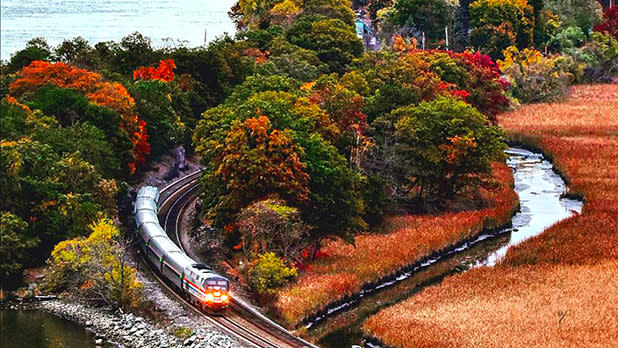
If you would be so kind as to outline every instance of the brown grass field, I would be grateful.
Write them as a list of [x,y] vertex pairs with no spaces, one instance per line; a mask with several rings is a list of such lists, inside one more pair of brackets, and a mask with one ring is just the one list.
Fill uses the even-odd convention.
[[513,179],[510,169],[504,164],[495,163],[493,167],[493,177],[496,184],[490,190],[480,189],[480,195],[488,204],[488,208],[437,215],[411,215],[387,218],[388,231],[384,233],[368,233],[356,237],[356,247],[340,241],[334,241],[327,244],[320,250],[324,256],[311,263],[295,283],[280,291],[274,308],[282,317],[287,324],[293,326],[299,323],[303,318],[346,295],[359,292],[364,283],[375,280],[414,262],[433,251],[442,249],[460,240],[475,234],[486,228],[495,228],[508,222],[517,206],[517,196],[511,187]]
[[511,249],[502,263],[493,268],[480,268],[450,278],[397,305],[384,310],[369,319],[364,326],[365,332],[394,347],[618,347],[618,85],[574,86],[570,99],[563,103],[530,105],[499,117],[500,122],[514,140],[538,147],[552,156],[556,166],[569,180],[570,192],[583,194],[586,200],[583,213],[556,224],[542,234]]

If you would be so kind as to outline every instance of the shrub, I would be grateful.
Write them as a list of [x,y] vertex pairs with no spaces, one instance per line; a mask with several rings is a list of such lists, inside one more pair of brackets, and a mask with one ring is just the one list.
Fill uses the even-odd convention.
[[262,294],[266,294],[273,293],[275,289],[282,287],[291,280],[297,277],[297,270],[293,267],[287,267],[282,259],[278,257],[272,252],[268,252],[258,256],[257,260],[250,266],[248,277],[248,281],[253,289]]
[[594,29],[595,31],[604,33],[612,35],[614,38],[618,39],[618,5],[614,5],[606,10],[603,17],[603,22],[595,26]]
[[584,44],[586,40],[586,36],[580,27],[572,26],[564,29],[551,38],[547,45],[550,50],[555,52],[559,52],[571,50],[576,47],[580,47]]
[[135,269],[126,264],[125,255],[127,248],[118,241],[120,234],[118,230],[109,219],[100,216],[97,220],[90,225],[92,232],[87,238],[80,237],[58,243],[55,247],[48,262],[49,266],[46,279],[47,285],[53,290],[66,290],[76,295],[81,295],[87,298],[96,298],[106,304],[126,309],[140,306],[142,299],[142,285],[137,279]]
[[513,97],[518,99],[521,103],[530,103],[556,101],[565,97],[568,84],[573,81],[574,77],[570,74],[557,69],[554,63],[555,58],[551,57],[544,57],[539,51],[532,49],[526,49],[519,51],[516,47],[512,46],[503,51],[505,57],[503,61],[498,61],[500,68],[507,77],[509,83],[511,84],[510,91]]

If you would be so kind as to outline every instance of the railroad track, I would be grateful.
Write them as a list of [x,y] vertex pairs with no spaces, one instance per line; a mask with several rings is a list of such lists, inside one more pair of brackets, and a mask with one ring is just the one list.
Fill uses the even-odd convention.
[[[205,313],[187,301],[173,290],[166,281],[153,271],[154,276],[173,296],[194,312],[225,332],[251,347],[279,348],[290,347],[316,348],[318,347],[294,335],[281,326],[254,309],[240,299],[236,298],[231,293],[231,304],[224,316],[213,316]],[[159,209],[159,218],[161,225],[167,233],[171,240],[175,242],[185,253],[187,252],[181,240],[180,233],[181,221],[187,208],[196,198],[198,190],[199,171],[175,181],[160,190]]]

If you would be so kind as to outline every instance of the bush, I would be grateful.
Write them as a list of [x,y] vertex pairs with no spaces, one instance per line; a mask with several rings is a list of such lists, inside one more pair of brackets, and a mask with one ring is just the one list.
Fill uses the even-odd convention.
[[293,267],[287,267],[282,259],[278,257],[272,252],[268,252],[258,256],[257,260],[250,266],[248,277],[248,282],[253,289],[262,294],[266,294],[273,293],[275,289],[282,287],[291,280],[297,277],[297,270]]
[[595,31],[604,33],[612,35],[614,38],[618,39],[618,5],[614,5],[606,10],[603,17],[603,22],[595,26],[594,29]]
[[126,245],[119,243],[120,233],[111,220],[101,216],[89,226],[93,232],[86,238],[80,237],[58,243],[55,247],[48,262],[46,282],[48,287],[57,291],[66,290],[75,295],[80,295],[86,298],[95,298],[108,305],[122,309],[135,308],[142,303],[142,290],[143,286],[137,279],[135,269],[126,264]]
[[512,46],[503,51],[505,57],[503,61],[498,61],[500,68],[506,76],[510,85],[510,91],[513,97],[518,99],[521,103],[532,103],[557,101],[562,99],[566,96],[567,86],[575,79],[572,74],[557,69],[555,63],[555,58],[551,57],[544,57],[539,51],[532,49],[526,49],[519,51],[516,47]]
[[554,52],[559,52],[571,50],[576,47],[580,47],[584,44],[586,40],[586,36],[580,27],[572,26],[564,29],[555,35],[547,44],[549,49]]

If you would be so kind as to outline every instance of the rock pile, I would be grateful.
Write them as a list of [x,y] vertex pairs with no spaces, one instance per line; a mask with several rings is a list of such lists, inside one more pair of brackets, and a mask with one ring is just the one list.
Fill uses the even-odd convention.
[[158,348],[195,348],[218,347],[225,348],[242,347],[229,337],[212,330],[193,328],[192,335],[187,338],[180,338],[165,330],[157,327],[144,318],[130,314],[125,314],[104,309],[88,307],[78,303],[69,303],[58,300],[40,302],[39,307],[58,316],[78,323],[85,326],[94,333],[96,344],[101,344],[105,341],[123,347]]

